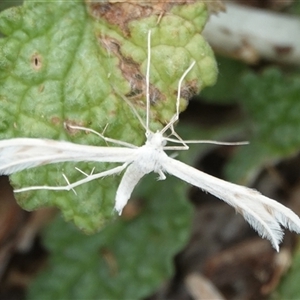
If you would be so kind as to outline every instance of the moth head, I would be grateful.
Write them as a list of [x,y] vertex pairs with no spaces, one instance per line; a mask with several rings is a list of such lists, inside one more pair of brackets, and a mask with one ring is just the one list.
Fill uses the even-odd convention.
[[167,143],[166,140],[163,135],[160,131],[158,131],[154,133],[150,131],[147,131],[146,133],[146,137],[147,139],[146,144],[149,145],[157,147],[164,147],[166,144]]

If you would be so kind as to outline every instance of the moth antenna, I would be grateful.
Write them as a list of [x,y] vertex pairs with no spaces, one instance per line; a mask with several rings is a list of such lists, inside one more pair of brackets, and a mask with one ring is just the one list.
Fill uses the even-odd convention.
[[179,81],[178,86],[177,96],[176,103],[176,120],[178,120],[180,111],[180,105],[181,89],[182,83],[185,78],[187,75],[191,70],[194,66],[196,62],[197,61],[193,61],[186,71],[183,74]]
[[146,79],[146,133],[150,132],[149,127],[150,109],[150,72],[151,54],[151,30],[148,31],[147,48],[147,60]]
[[129,143],[114,139],[106,137],[98,132],[90,128],[68,124],[65,122],[64,124],[65,128],[69,129],[68,128],[80,130],[90,132],[98,136],[106,142],[110,142],[119,145],[131,148],[136,148],[138,147],[134,145]]
[[146,125],[131,102],[124,96],[120,93],[115,90],[114,90],[116,94],[122,98],[130,107],[144,129],[147,131],[147,129]]
[[193,61],[189,67],[186,70],[181,77],[178,83],[178,87],[176,103],[176,112],[173,116],[168,124],[163,128],[161,132],[162,134],[164,133],[173,126],[175,122],[179,119],[180,105],[181,89],[183,81],[187,75],[195,65],[196,61]]

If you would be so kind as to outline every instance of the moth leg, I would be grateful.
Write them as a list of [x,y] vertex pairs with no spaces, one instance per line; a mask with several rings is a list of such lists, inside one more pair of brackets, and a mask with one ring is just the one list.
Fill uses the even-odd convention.
[[[127,167],[129,163],[128,164],[127,162],[122,165],[103,172],[98,173],[90,175],[84,178],[73,183],[69,184],[65,186],[32,186],[14,190],[15,193],[26,192],[26,191],[37,190],[50,190],[59,191],[64,190],[68,191],[72,190],[76,187],[96,179],[112,175],[117,174],[121,172]],[[67,179],[64,176],[65,180]]]
[[106,137],[102,134],[92,129],[80,126],[79,126],[68,124],[65,121],[64,125],[67,130],[68,128],[80,130],[90,132],[95,134],[105,141],[108,142],[114,143],[115,144],[120,145],[131,148],[138,148],[138,147],[132,144],[122,141]]
[[85,173],[85,172],[77,167],[75,167],[75,169],[87,177],[91,175],[93,175],[95,168],[94,166],[91,172],[90,173],[90,174]]
[[158,179],[159,180],[165,180],[166,178],[166,177],[162,170],[160,170],[157,172],[159,176]]

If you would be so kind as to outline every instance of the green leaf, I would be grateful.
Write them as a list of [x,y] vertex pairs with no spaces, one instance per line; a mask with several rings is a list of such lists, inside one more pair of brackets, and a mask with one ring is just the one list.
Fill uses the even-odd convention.
[[185,197],[185,184],[174,178],[169,178],[165,181],[154,184],[154,174],[148,176],[140,186],[137,194],[144,197],[144,213],[128,221],[120,218],[112,225],[106,227],[99,233],[92,236],[87,236],[81,233],[70,224],[66,223],[60,218],[53,222],[46,232],[45,237],[46,246],[51,251],[51,255],[48,267],[37,279],[31,287],[28,298],[31,299],[141,299],[147,296],[165,280],[173,272],[173,257],[185,244],[190,234],[188,234],[192,219],[191,208]]
[[279,286],[274,293],[272,298],[270,299],[279,299],[277,300],[286,299],[299,299],[300,294],[299,290],[300,270],[300,257],[299,246],[298,249],[293,259],[293,262],[289,271],[283,278],[283,279]]
[[201,97],[205,100],[210,103],[226,104],[235,103],[237,102],[238,94],[238,85],[239,87],[241,77],[248,67],[244,64],[235,60],[222,57],[217,57],[217,59],[219,70],[218,81],[214,86],[206,88],[201,94]]
[[[0,13],[0,31],[7,37],[0,39],[0,138],[28,137],[67,140],[81,144],[94,145],[106,145],[98,136],[81,132],[69,132],[64,127],[64,122],[85,126],[100,132],[107,126],[105,136],[140,145],[144,144],[144,130],[129,106],[120,95],[126,96],[134,105],[141,116],[145,117],[145,81],[147,50],[147,33],[150,28],[152,32],[150,83],[154,103],[151,116],[151,130],[157,130],[168,121],[174,113],[178,81],[191,62],[195,59],[196,65],[188,75],[183,86],[184,93],[181,105],[182,110],[186,107],[188,98],[206,86],[214,83],[216,78],[216,65],[212,51],[200,34],[207,17],[206,6],[200,1],[183,5],[173,5],[168,13],[162,15],[158,12],[127,20],[122,23],[122,19],[112,20],[107,15],[98,17],[104,12],[102,5],[113,12],[116,4],[119,8],[127,3],[95,3],[87,1],[25,1],[22,7],[11,8]],[[16,195],[21,206],[29,211],[42,206],[55,206],[61,209],[66,220],[73,220],[78,227],[89,233],[97,231],[108,220],[114,218],[113,210],[115,193],[120,178],[116,176],[85,184],[76,188],[77,196],[72,192],[34,191]],[[63,163],[33,169],[15,174],[10,177],[12,185],[16,188],[29,186],[44,185],[58,186],[67,185],[61,173],[65,173],[71,183],[78,180],[84,176],[73,168],[76,166],[88,174],[95,167],[94,174],[116,166],[111,164],[83,163]]]
[[298,152],[300,145],[300,117],[300,104],[299,100],[300,90],[299,81],[300,77],[299,74],[292,75],[284,74],[278,69],[274,68],[270,68],[265,70],[262,74],[256,74],[252,72],[245,73],[242,79],[240,90],[241,103],[247,117],[245,119],[248,130],[250,144],[246,147],[241,147],[228,169],[228,173],[233,181],[242,181],[245,179],[245,174],[248,174],[248,178],[252,176],[258,168],[264,165],[272,163],[279,159],[293,155]]

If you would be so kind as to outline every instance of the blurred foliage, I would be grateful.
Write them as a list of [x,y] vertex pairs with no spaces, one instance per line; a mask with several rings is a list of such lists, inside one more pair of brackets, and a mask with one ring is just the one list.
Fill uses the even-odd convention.
[[298,152],[300,144],[300,137],[297,133],[300,129],[299,114],[300,116],[300,104],[299,99],[300,91],[300,87],[299,83],[300,77],[299,69],[293,69],[283,70],[278,67],[270,65],[257,72],[239,62],[230,59],[218,58],[219,74],[219,80],[215,86],[205,89],[202,94],[203,98],[210,103],[236,103],[240,106],[244,116],[241,125],[247,134],[246,138],[251,143],[246,147],[241,147],[233,159],[227,167],[227,175],[230,180],[241,183],[247,183],[261,167],[271,164],[278,160],[293,155]]
[[278,289],[274,292],[271,298],[273,300],[278,300],[289,299],[294,300],[299,299],[300,295],[299,281],[300,277],[300,249],[298,245],[298,248],[292,262],[291,267],[287,274],[283,277],[283,279],[280,284]]
[[238,88],[240,84],[242,74],[247,70],[247,66],[244,63],[222,57],[217,57],[219,71],[217,83],[213,87],[208,87],[200,94],[207,102],[212,103],[220,104],[224,103],[225,104],[236,103],[239,96],[238,93]]
[[287,9],[287,12],[295,15],[299,15],[300,17],[300,2],[296,0],[292,1],[291,7],[290,5]]
[[293,74],[285,73],[278,68],[270,67],[265,69],[260,73],[256,73],[249,71],[242,75],[240,84],[238,88],[240,103],[245,113],[250,144],[249,147],[242,147],[228,168],[228,172],[232,180],[237,180],[237,178],[242,178],[242,174],[247,173],[249,177],[260,167],[270,165],[280,159],[294,155],[298,152],[300,144],[300,138],[298,134],[300,127],[299,119],[300,107],[299,97],[300,93],[300,87],[299,85],[300,75],[298,71]]
[[154,288],[158,287],[164,279],[172,275],[173,268],[172,261],[174,256],[187,241],[187,233],[192,221],[191,207],[186,199],[184,185],[173,178],[169,178],[164,182],[160,182],[154,185],[155,179],[153,174],[147,177],[139,187],[136,196],[144,199],[143,213],[127,221],[123,216],[112,224],[108,224],[101,232],[90,236],[81,233],[71,224],[67,224],[60,218],[51,224],[45,235],[45,242],[47,247],[52,253],[49,267],[35,282],[30,291],[29,299],[140,299],[150,294]]
[[[207,102],[228,103],[238,103],[244,113],[244,118],[240,125],[247,132],[250,145],[246,147],[240,147],[226,168],[228,179],[242,183],[251,181],[260,170],[264,167],[293,156],[299,153],[300,145],[300,84],[300,68],[281,68],[270,65],[256,71],[232,59],[219,58],[219,80],[215,86],[207,89],[201,94]],[[300,295],[299,283],[300,277],[300,252],[298,247],[290,269],[277,289],[271,296],[271,300],[299,299]]]

